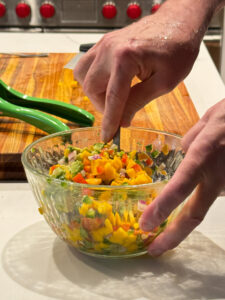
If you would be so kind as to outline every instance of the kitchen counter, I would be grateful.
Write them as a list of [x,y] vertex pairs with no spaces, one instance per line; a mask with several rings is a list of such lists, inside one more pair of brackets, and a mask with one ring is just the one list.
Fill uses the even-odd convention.
[[[224,216],[225,208],[225,197],[219,197],[212,206],[206,218],[198,228],[175,250],[157,259],[151,259],[147,256],[129,260],[99,260],[79,254],[72,250],[55,236],[38,212],[36,204],[28,183],[2,183],[0,185],[0,251],[1,255],[0,272],[1,300],[17,300],[78,299],[91,300],[124,299],[136,300],[159,299],[225,299],[225,220]],[[100,39],[101,34],[80,34],[0,33],[0,52],[77,52],[80,43],[95,42]],[[199,55],[191,72],[185,81],[186,86],[200,116],[201,117],[207,109],[218,101],[225,97],[225,87],[203,43]]]

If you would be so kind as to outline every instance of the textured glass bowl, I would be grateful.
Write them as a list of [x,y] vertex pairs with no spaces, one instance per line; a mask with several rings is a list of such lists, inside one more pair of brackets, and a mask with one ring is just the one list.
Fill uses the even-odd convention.
[[[50,178],[48,174],[49,167],[55,164],[62,158],[65,149],[69,144],[81,148],[86,147],[100,141],[100,134],[101,128],[97,127],[81,128],[70,131],[49,135],[36,141],[27,147],[22,155],[22,161],[27,177],[39,206],[39,211],[52,229],[60,238],[82,252],[90,255],[102,257],[130,257],[146,254],[148,245],[156,236],[160,234],[179,212],[181,207],[175,209],[166,221],[151,232],[144,232],[139,229],[138,221],[145,207],[157,196],[174,173],[183,158],[181,147],[181,138],[176,135],[154,130],[133,127],[121,129],[121,149],[128,151],[145,151],[145,146],[151,144],[154,150],[161,151],[165,145],[168,150],[165,155],[162,151],[153,161],[159,168],[163,166],[166,171],[166,175],[159,171],[155,172],[153,178],[153,183],[140,185],[104,186],[82,184]],[[85,217],[85,211],[92,206],[96,213],[94,217]]]

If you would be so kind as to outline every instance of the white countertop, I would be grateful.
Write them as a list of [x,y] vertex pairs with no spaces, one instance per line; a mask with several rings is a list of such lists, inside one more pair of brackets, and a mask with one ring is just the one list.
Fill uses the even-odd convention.
[[[225,198],[221,197],[213,204],[206,218],[193,234],[174,251],[160,258],[153,260],[146,256],[135,259],[114,261],[99,260],[87,257],[70,250],[63,242],[59,240],[44,221],[42,216],[38,214],[37,207],[32,193],[27,183],[0,183],[0,251],[1,255],[0,272],[1,300],[38,300],[57,299],[68,300],[72,299],[81,300],[104,300],[109,299],[113,300],[182,299],[225,299]],[[102,34],[80,34],[0,33],[0,52],[77,52],[80,43],[95,42],[100,38]],[[225,87],[204,45],[202,45],[200,52],[192,71],[185,81],[188,90],[200,116],[213,104],[225,97]]]

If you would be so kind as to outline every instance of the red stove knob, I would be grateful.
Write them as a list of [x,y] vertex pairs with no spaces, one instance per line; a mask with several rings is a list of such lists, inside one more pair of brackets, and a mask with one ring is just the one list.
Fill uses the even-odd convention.
[[31,12],[31,8],[30,7],[27,3],[23,2],[21,2],[17,4],[16,9],[16,13],[19,18],[25,18],[29,16]]
[[132,19],[135,19],[139,18],[142,12],[141,8],[139,4],[134,2],[135,3],[132,3],[128,4],[127,12],[127,16]]
[[40,13],[43,18],[50,18],[54,16],[55,14],[55,9],[54,5],[50,2],[47,1],[43,3],[40,7]]
[[157,3],[153,5],[151,9],[151,13],[153,14],[154,13],[160,8],[161,4]]
[[3,17],[5,15],[6,11],[6,6],[4,2],[0,1],[0,17]]
[[117,13],[117,9],[115,3],[111,2],[107,2],[103,5],[102,12],[103,16],[108,19],[111,19],[115,17]]

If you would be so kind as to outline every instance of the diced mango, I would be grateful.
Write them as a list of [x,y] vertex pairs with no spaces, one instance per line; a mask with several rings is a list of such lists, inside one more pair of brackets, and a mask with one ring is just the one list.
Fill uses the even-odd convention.
[[101,167],[105,169],[104,167],[106,163],[106,160],[104,159],[98,159],[96,160],[92,160],[91,163],[91,173],[94,175],[99,175],[98,168]]
[[122,163],[119,157],[115,156],[113,160],[112,161],[112,165],[117,171],[121,169],[122,167]]
[[136,175],[136,173],[134,169],[132,168],[129,169],[128,168],[126,172],[130,178],[134,178]]
[[79,241],[77,240],[82,240],[82,237],[80,235],[80,229],[78,228],[71,229],[67,226],[69,225],[64,224],[63,227],[65,230],[67,234],[69,240],[75,242]]
[[96,230],[92,231],[92,233],[91,233],[94,240],[94,241],[99,242],[103,242],[105,236],[110,235],[108,234],[112,233],[112,230],[108,227],[102,227]]
[[122,222],[121,221],[120,214],[119,216],[118,212],[115,213],[115,217],[116,225],[119,226],[120,226]]
[[133,228],[135,229],[139,229],[139,222],[138,224],[137,222],[133,224]]
[[167,144],[165,144],[162,148],[162,150],[161,151],[165,154],[163,155],[168,155],[169,151],[169,148]]
[[79,154],[79,157],[82,159],[86,158],[92,154],[86,150],[85,150]]
[[115,226],[116,224],[116,220],[115,216],[112,212],[108,215],[110,216],[108,217],[112,225]]
[[132,159],[130,159],[128,160],[127,169],[128,169],[132,168],[135,164],[136,166],[136,162]]
[[136,155],[136,151],[132,151],[129,153],[129,157],[132,159],[134,159]]
[[105,227],[110,230],[111,233],[113,231],[113,227],[112,224],[108,218],[106,218],[105,223]]
[[100,178],[88,178],[90,179],[86,179],[86,182],[89,184],[96,185],[100,185],[102,183],[102,179]]
[[110,182],[112,180],[116,178],[116,171],[114,167],[109,163],[106,163],[105,166],[104,174],[104,178],[106,182]]
[[90,205],[89,204],[83,203],[81,207],[79,209],[79,213],[84,216],[86,216],[88,209],[89,211]]
[[126,209],[123,214],[125,222],[128,222],[128,211]]
[[128,213],[129,217],[129,220],[131,225],[132,225],[137,222],[136,221],[136,220],[134,216],[132,211],[129,211],[129,215]]
[[125,230],[120,227],[119,226],[118,230],[114,231],[112,235],[109,239],[111,242],[123,245],[124,241],[128,236],[128,234]]
[[97,205],[97,209],[99,213],[99,214],[106,215],[110,215],[110,214],[112,211],[112,207],[109,203],[105,201],[101,201],[101,202],[99,201]]
[[71,87],[74,88],[78,86],[78,82],[74,80],[71,82]]
[[111,191],[105,191],[101,193],[98,199],[101,201],[108,201],[111,197]]

